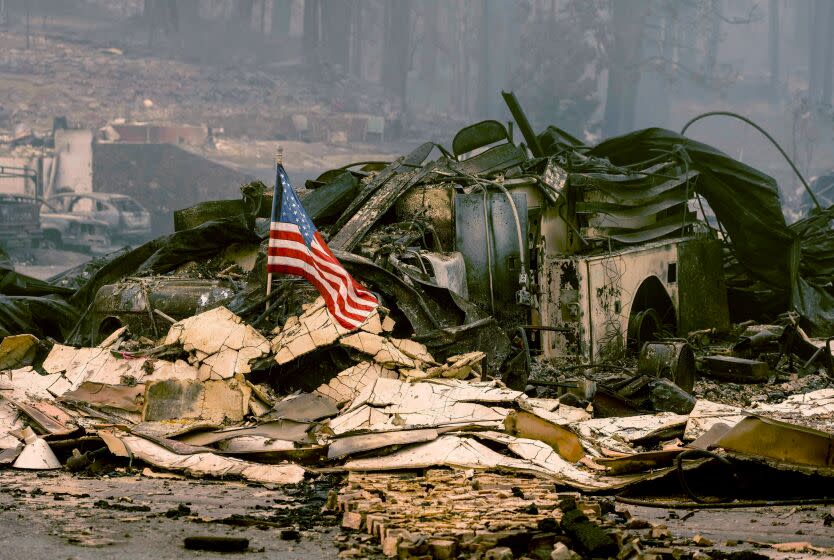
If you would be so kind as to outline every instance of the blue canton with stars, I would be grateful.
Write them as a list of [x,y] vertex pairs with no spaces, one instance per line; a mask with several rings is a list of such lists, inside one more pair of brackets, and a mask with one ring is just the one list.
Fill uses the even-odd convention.
[[294,224],[298,226],[307,246],[311,245],[316,229],[310,218],[303,207],[292,186],[283,165],[277,165],[276,187],[280,181],[281,187],[281,207],[280,216],[276,219],[277,199],[273,199],[272,221],[277,221]]

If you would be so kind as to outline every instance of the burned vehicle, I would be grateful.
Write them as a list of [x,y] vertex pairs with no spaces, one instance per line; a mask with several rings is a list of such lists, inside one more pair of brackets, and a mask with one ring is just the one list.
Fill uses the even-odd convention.
[[90,192],[92,193],[60,193],[48,198],[47,201],[51,207],[62,213],[78,215],[107,224],[109,237],[114,243],[137,244],[150,238],[151,226],[150,213],[132,198],[126,195],[110,193]]
[[93,254],[100,254],[108,251],[111,247],[109,224],[105,222],[82,215],[64,212],[60,211],[47,202],[44,202],[41,207],[41,230],[42,238],[41,245],[46,248],[64,249]]
[[674,155],[632,169],[615,165],[605,158],[592,156],[574,139],[551,131],[540,138],[551,143],[546,151],[528,129],[525,139],[535,157],[530,158],[524,145],[514,143],[507,127],[496,121],[484,121],[461,130],[436,161],[426,161],[435,145],[427,144],[386,167],[327,173],[304,200],[305,208],[330,227],[330,248],[355,252],[417,285],[450,291],[458,299],[466,298],[515,337],[526,354],[537,353],[547,358],[578,358],[587,363],[603,362],[639,349],[651,339],[685,336],[690,331],[708,327],[727,328],[729,319],[720,235],[693,211],[700,173]]
[[127,326],[131,332],[153,334],[156,338],[168,328],[172,321],[180,320],[216,307],[227,302],[235,294],[227,280],[207,280],[160,276],[141,278],[128,278],[117,284],[104,285],[97,293],[90,313],[91,339],[100,341],[120,327]]
[[40,226],[41,220],[39,205],[34,198],[24,195],[0,193],[0,245],[6,248],[12,247],[29,248],[37,247],[41,238]]

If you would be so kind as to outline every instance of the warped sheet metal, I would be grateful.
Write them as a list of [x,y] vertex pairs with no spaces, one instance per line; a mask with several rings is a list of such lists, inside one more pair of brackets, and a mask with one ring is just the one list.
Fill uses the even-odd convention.
[[780,464],[802,467],[827,476],[834,476],[834,434],[762,417],[748,416],[740,421],[719,439],[716,446],[731,452],[749,456],[767,459]]
[[432,441],[438,437],[438,430],[431,428],[427,429],[399,430],[390,432],[370,433],[341,437],[332,441],[328,447],[327,459],[337,459],[348,456],[389,447],[407,445]]
[[198,477],[205,476],[220,478],[230,476],[237,476],[248,481],[267,484],[296,484],[304,479],[304,468],[294,464],[269,465],[250,462],[203,451],[190,454],[179,454],[157,443],[138,436],[112,432],[107,435],[101,434],[110,451],[116,456],[131,456],[154,466],[168,470],[185,472],[187,474]]
[[[617,175],[607,174],[602,176],[605,180],[588,181],[589,188],[600,191],[604,194],[607,201],[597,201],[632,207],[640,207],[648,205],[654,202],[664,202],[670,199],[676,199],[685,200],[686,188],[688,184],[694,188],[694,182],[698,175],[697,171],[689,171],[677,177],[661,182],[653,181],[621,182],[616,179],[625,177],[630,179],[629,175]],[[587,177],[591,175],[575,174],[570,178]],[[594,204],[594,199],[583,204]]]
[[717,403],[702,399],[698,400],[687,421],[684,439],[689,441],[699,437],[715,425],[720,423],[733,426],[748,416],[758,416],[770,418],[795,425],[821,431],[834,433],[834,389],[828,388],[799,394],[792,395],[779,403],[756,403],[745,409],[731,405]]
[[685,222],[692,223],[694,220],[694,213],[688,213],[687,219],[677,216],[671,216],[646,227],[638,229],[616,228],[588,228],[585,232],[586,237],[594,238],[600,235],[622,243],[632,244],[645,243],[668,236],[681,230]]
[[[597,418],[577,423],[571,426],[586,442],[592,442],[597,446],[623,453],[633,453],[632,443],[640,440],[649,439],[655,435],[683,429],[690,417],[684,415],[662,412],[657,414],[625,417]],[[599,453],[599,449],[590,449],[586,446],[587,451],[594,453]]]
[[689,169],[700,172],[695,190],[704,196],[731,238],[733,249],[741,263],[756,277],[789,294],[796,279],[795,256],[795,234],[789,230],[783,217],[778,186],[773,178],[728,156],[716,149],[671,131],[658,128],[649,128],[606,140],[591,149],[588,155],[607,158],[616,165],[632,165],[649,160],[661,153],[685,152]]

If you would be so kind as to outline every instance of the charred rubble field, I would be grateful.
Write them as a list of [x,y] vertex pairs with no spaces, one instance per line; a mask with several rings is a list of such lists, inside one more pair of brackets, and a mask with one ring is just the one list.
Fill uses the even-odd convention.
[[332,170],[298,188],[303,205],[341,264],[381,302],[362,325],[351,331],[333,319],[321,295],[303,279],[277,274],[268,296],[266,266],[272,188],[258,182],[241,186],[241,199],[203,203],[177,212],[175,233],[85,263],[44,281],[16,273],[7,258],[0,269],[0,532],[4,557],[175,558],[246,552],[247,557],[549,559],[595,558],[686,559],[825,558],[834,554],[834,395],[831,209],[821,208],[794,225],[785,224],[774,179],[704,144],[660,128],[639,131],[589,147],[553,126],[535,135],[512,94],[504,95],[524,140],[516,142],[501,123],[487,120],[462,129],[447,147],[429,142],[387,163],[364,163]]

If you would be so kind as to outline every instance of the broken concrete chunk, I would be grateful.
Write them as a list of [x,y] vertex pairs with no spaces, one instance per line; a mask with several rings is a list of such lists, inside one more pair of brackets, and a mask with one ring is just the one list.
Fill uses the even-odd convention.
[[0,372],[0,386],[4,389],[2,393],[17,400],[25,400],[29,398],[48,399],[61,395],[72,388],[67,380],[59,372],[47,375],[41,375],[31,367],[17,369]]
[[[313,303],[303,306],[304,311],[301,316],[295,316],[288,318],[283,327],[276,332],[276,337],[270,342],[277,363],[285,364],[316,349],[335,343],[339,338],[351,332],[343,327],[332,318],[322,297],[318,297]],[[383,331],[378,312],[374,310],[360,327],[360,332],[372,335],[377,335]]]
[[502,467],[522,471],[533,472],[537,470],[527,461],[506,457],[470,438],[447,435],[425,443],[405,448],[388,455],[348,461],[344,467],[349,471],[379,471],[424,468],[434,466],[447,466],[460,468],[485,469]]
[[199,370],[190,364],[183,360],[177,360],[173,362],[158,360],[153,363],[153,372],[142,377],[141,381],[146,382],[168,379],[191,380],[200,380],[200,374]]
[[398,377],[398,373],[373,362],[364,361],[339,373],[326,384],[320,385],[314,393],[330,397],[339,407],[353,400],[363,389],[372,384],[380,377],[394,379]]
[[390,338],[389,341],[398,349],[408,356],[425,363],[435,363],[433,356],[428,351],[425,345],[410,339],[404,339]]
[[90,348],[76,348],[56,344],[43,363],[43,369],[49,373],[61,373],[70,386],[66,390],[76,388],[86,381],[90,381],[113,385],[121,384],[128,379],[136,381],[141,380],[148,372],[147,362],[155,362],[148,358],[124,358],[119,355],[114,355],[109,349],[96,347]]
[[696,403],[688,418],[684,434],[684,440],[691,441],[696,439],[707,432],[716,424],[724,424],[729,426],[733,426],[743,419],[747,414],[743,409],[730,405],[716,403],[706,400],[700,399]]
[[165,344],[181,344],[185,351],[194,353],[198,362],[202,362],[205,367],[202,372],[203,377],[227,379],[238,373],[247,373],[251,370],[249,362],[268,353],[270,346],[268,341],[248,324],[243,323],[239,317],[224,307],[218,307],[188,318],[172,325],[165,339]]
[[[410,383],[392,379],[379,378],[373,385],[362,391],[346,409],[344,413],[330,422],[330,426],[336,434],[358,429],[373,431],[389,431],[399,429],[455,426],[461,429],[466,426],[474,426],[499,429],[509,409],[467,400],[481,400],[485,403],[511,402],[520,393],[499,394],[503,391],[487,383],[468,391],[463,386],[452,384],[452,380],[432,380],[416,383]],[[362,410],[362,416],[355,419],[354,413]]]
[[329,427],[335,435],[339,435],[362,431],[367,431],[377,427],[377,431],[384,431],[386,427],[390,427],[388,423],[389,419],[389,415],[369,406],[364,405],[345,413],[343,413],[329,421]]
[[586,441],[592,442],[597,446],[625,453],[633,453],[632,442],[648,437],[656,433],[684,427],[689,419],[686,415],[663,412],[656,414],[625,417],[597,418],[577,423],[571,427]]
[[66,393],[60,399],[64,401],[77,401],[86,403],[95,408],[104,407],[115,408],[131,412],[137,412],[142,409],[145,390],[145,385],[141,384],[133,385],[110,385],[94,382],[84,382],[76,389]]
[[422,361],[410,357],[396,346],[393,341],[377,335],[361,331],[355,333],[341,338],[339,342],[343,346],[355,349],[365,354],[372,356],[375,362],[391,367],[418,368]]
[[519,399],[518,403],[521,408],[538,416],[562,426],[591,419],[591,415],[587,410],[562,403],[559,399],[531,398],[525,396]]
[[275,354],[275,361],[279,364],[285,364],[320,347],[327,346],[334,343],[342,335],[349,332],[332,319],[324,304],[323,299],[320,298],[322,305],[311,308],[299,317],[290,317],[284,326],[271,343],[272,350]]
[[221,424],[225,422],[240,422],[248,411],[251,388],[241,379],[228,380],[209,380],[205,382],[171,379],[147,383],[145,394],[145,403],[142,413],[142,421],[153,421],[179,419],[198,420]]
[[596,472],[585,468],[584,460],[578,465],[565,460],[548,445],[542,441],[516,437],[505,433],[492,431],[472,432],[469,436],[505,445],[508,451],[527,462],[530,468],[545,474],[561,483],[581,490],[590,491],[609,490],[623,487],[638,480],[643,474],[631,478],[602,476]]
[[437,368],[431,368],[427,371],[420,369],[410,368],[408,369],[400,369],[399,373],[402,378],[409,381],[418,381],[427,379],[431,376],[430,371]]
[[308,443],[312,441],[308,432],[312,430],[313,424],[288,420],[277,420],[250,427],[235,427],[212,431],[205,431],[186,433],[176,438],[180,441],[195,446],[211,445],[218,442],[237,437],[250,436],[260,436],[271,439]]
[[360,330],[374,334],[381,334],[383,331],[382,323],[378,313],[375,309],[368,317],[365,321],[359,328]]

